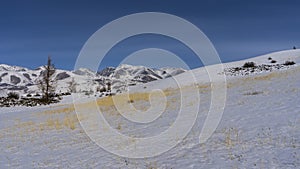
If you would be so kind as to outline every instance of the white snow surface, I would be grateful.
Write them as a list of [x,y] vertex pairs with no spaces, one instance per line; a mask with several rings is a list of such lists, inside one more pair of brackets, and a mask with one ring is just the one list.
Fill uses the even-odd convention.
[[[148,124],[134,124],[121,116],[111,102],[107,96],[98,100],[99,108],[110,125],[119,132],[134,137],[146,137],[156,135],[168,128],[177,117],[180,106],[189,107],[196,103],[190,97],[185,104],[181,106],[181,92],[186,92],[185,95],[189,95],[189,85],[196,84],[200,94],[200,105],[196,122],[189,134],[174,148],[156,157],[136,159],[120,157],[103,150],[88,137],[78,122],[77,118],[84,121],[84,117],[77,117],[73,105],[71,96],[64,98],[63,102],[54,105],[29,108],[18,107],[0,108],[0,168],[130,168],[165,168],[169,169],[188,168],[300,168],[300,162],[300,65],[300,50],[287,50],[273,53],[240,61],[223,64],[224,68],[241,67],[245,62],[254,61],[256,65],[271,64],[269,57],[281,64],[288,60],[296,63],[295,65],[287,66],[279,70],[254,72],[247,75],[226,76],[227,86],[227,94],[225,108],[221,121],[216,130],[206,143],[200,144],[198,139],[210,105],[211,93],[210,76],[222,77],[225,72],[214,72],[215,74],[208,75],[206,70],[212,70],[216,65],[196,69],[178,75],[173,78],[168,78],[130,87],[128,91],[134,95],[141,94],[141,96],[132,99],[132,103],[137,109],[144,110],[151,106],[142,96],[156,89],[163,90],[166,95],[167,103],[166,108],[162,115],[155,121]],[[91,102],[94,98],[81,95],[79,102]],[[188,74],[192,72],[196,76],[194,81]],[[119,147],[127,148],[125,143]],[[128,72],[121,75],[126,77]],[[89,110],[87,105],[87,115]]]

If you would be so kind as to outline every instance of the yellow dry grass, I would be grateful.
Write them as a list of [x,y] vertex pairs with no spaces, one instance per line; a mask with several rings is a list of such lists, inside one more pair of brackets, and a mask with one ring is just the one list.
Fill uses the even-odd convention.
[[211,88],[211,84],[198,84],[197,87],[199,89],[207,89]]
[[234,128],[230,128],[228,129],[224,129],[225,141],[225,145],[230,148],[234,146],[235,144],[239,144],[239,133],[238,129]]
[[[146,92],[144,93],[140,93],[118,94],[118,95],[101,98],[97,100],[97,105],[100,106],[113,106],[114,104],[114,100],[121,100],[129,102],[142,101],[149,101],[150,99],[150,94],[151,96],[151,97],[155,97],[159,96],[159,94],[155,92],[151,93]],[[167,96],[174,92],[170,89],[167,89],[163,91],[164,95]]]
[[69,128],[69,129],[73,130],[75,129],[77,124],[79,123],[76,115],[66,115],[64,118],[63,122],[65,127]]
[[[175,94],[179,92],[179,90],[189,90],[192,88],[189,86],[185,86],[181,88],[168,88],[162,91],[164,93],[156,92],[141,92],[125,94],[122,94],[100,98],[95,101],[92,101],[84,103],[76,103],[76,108],[85,109],[88,111],[91,107],[97,106],[104,112],[108,113],[115,112],[115,106],[114,99],[121,100],[126,104],[134,103],[138,101],[142,101],[149,102],[150,97],[161,97],[162,94],[166,97],[170,95]],[[75,113],[75,108],[73,104],[63,105],[54,107],[50,110],[48,110],[38,113],[38,115],[49,116],[46,121],[41,123],[35,126],[41,131],[48,129],[55,129],[59,130],[65,127],[74,130],[79,123],[79,120],[84,120],[84,114],[78,117],[77,117]],[[197,87],[202,89],[209,88],[209,85],[202,85]],[[173,102],[177,99],[167,99],[168,106],[173,105],[168,102]],[[149,108],[147,107],[142,107],[143,111]],[[60,114],[65,114],[62,118]]]
[[258,81],[270,81],[270,82],[275,78],[284,78],[287,76],[291,75],[300,71],[300,66],[295,66],[297,67],[293,67],[286,70],[275,71],[262,74],[251,75],[247,76],[241,77],[240,78],[229,81],[227,81],[227,87],[230,88],[241,85],[247,84]]
[[73,105],[68,105],[70,106],[59,109],[56,108],[56,109],[47,110],[41,113],[45,114],[53,114],[66,113],[70,113],[75,111],[75,109]]
[[63,128],[64,127],[68,128],[72,130],[74,130],[79,123],[79,122],[76,115],[74,114],[72,115],[68,114],[63,117],[65,118],[61,118],[57,117],[58,118],[49,117],[46,121],[46,123],[42,123],[40,126],[41,129],[49,128],[59,130]]
[[[113,96],[111,96],[100,98],[96,100],[96,104],[102,109],[104,109],[110,107],[114,107],[115,103],[114,102],[115,98],[117,100],[122,100],[128,103],[132,102],[141,101],[148,101],[150,100],[150,96],[153,97],[157,97],[161,96],[161,94],[156,92],[136,92],[138,93],[120,94]],[[50,110],[48,110],[38,113],[40,115],[47,115],[60,114],[64,113],[67,114],[74,112],[75,112],[75,108],[73,104],[68,104],[70,105],[61,105],[65,107],[62,107],[64,108],[54,107]],[[96,105],[94,101],[89,101],[91,102],[81,103],[76,103],[76,107],[77,106],[81,108],[88,108]],[[177,93],[179,89],[168,88],[168,89],[163,90],[163,92],[164,96],[168,96],[172,94]]]
[[22,121],[19,122],[13,127],[18,128],[27,128],[31,126],[35,125],[35,123],[31,121],[25,122],[20,122]]
[[54,129],[58,130],[62,129],[62,125],[59,119],[60,118],[54,118],[56,119],[50,118],[48,119],[47,120],[45,126],[52,128],[56,128]]

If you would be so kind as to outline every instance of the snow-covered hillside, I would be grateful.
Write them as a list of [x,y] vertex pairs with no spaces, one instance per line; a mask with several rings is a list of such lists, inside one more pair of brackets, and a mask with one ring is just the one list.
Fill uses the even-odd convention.
[[[151,123],[133,123],[122,116],[112,97],[97,98],[95,103],[92,98],[81,98],[73,95],[74,100],[70,97],[65,98],[64,103],[18,110],[18,107],[0,108],[0,168],[137,168],[162,168],[166,169],[191,168],[300,168],[300,162],[300,87],[300,50],[290,50],[277,52],[236,62],[227,63],[223,65],[226,70],[208,75],[206,70],[215,70],[216,65],[196,69],[182,73],[173,77],[129,87],[130,97],[123,102],[125,110],[127,105],[133,105],[137,110],[145,111],[152,108],[148,99],[155,88],[165,95],[165,108],[162,114]],[[101,110],[108,124],[117,132],[136,138],[156,136],[165,131],[174,123],[182,107],[187,110],[199,104],[198,114],[195,118],[195,123],[186,137],[178,141],[178,145],[170,150],[158,156],[138,159],[121,157],[108,152],[100,147],[88,137],[77,119],[83,123],[93,117],[93,105],[97,105],[97,110]],[[205,143],[199,144],[199,136],[211,105],[212,91],[214,87],[210,84],[210,80],[213,76],[220,77],[226,75],[227,86],[226,84],[227,94],[225,108],[221,121],[213,135]],[[126,78],[141,74],[148,69],[129,70],[125,64],[122,69],[108,68],[98,76],[113,78]],[[138,143],[133,138],[132,142],[125,142],[113,146],[123,149],[128,148],[128,144]],[[80,110],[86,113],[76,115],[73,101],[81,104]],[[195,85],[197,90],[200,94],[200,102],[193,97],[195,92],[190,86]],[[100,140],[114,142],[106,135],[100,135]],[[152,77],[163,76],[163,72],[153,74],[153,70],[148,72]],[[247,62],[254,62],[256,67],[242,67]],[[181,121],[181,125],[189,125],[192,121]],[[76,73],[77,74],[87,74],[86,69]],[[161,95],[154,95],[152,97],[160,100]],[[117,98],[123,98],[122,93],[113,97]],[[287,61],[296,63],[294,64],[286,64]],[[190,73],[194,75],[192,80]],[[179,136],[181,130],[177,130]]]
[[[73,71],[61,70],[57,70],[54,76],[57,81],[56,86],[57,86],[56,91],[58,93],[64,92],[68,92],[70,84],[69,84],[73,79],[76,84],[76,88],[77,92],[81,93],[88,92],[95,93],[97,87],[101,87],[105,86],[107,82],[112,83],[112,89],[114,92],[118,91],[122,91],[126,90],[128,85],[135,85],[141,83],[145,83],[156,80],[165,78],[179,74],[186,71],[182,69],[172,68],[154,69],[141,66],[123,65],[118,66],[120,67],[114,68],[110,67],[96,73],[89,70],[90,69],[83,68]],[[3,64],[0,64],[0,96],[6,95],[9,91],[13,91],[18,92],[22,94],[34,94],[39,92],[37,85],[36,85],[41,78],[42,72],[44,71],[44,67],[40,67],[34,70],[29,70],[29,69],[16,66],[11,66]]]

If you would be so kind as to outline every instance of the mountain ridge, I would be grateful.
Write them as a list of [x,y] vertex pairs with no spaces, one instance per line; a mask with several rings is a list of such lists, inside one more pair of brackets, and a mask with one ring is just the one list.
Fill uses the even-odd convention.
[[[108,67],[100,71],[96,72],[91,71],[87,68],[81,68],[77,70],[72,70],[72,71],[60,69],[56,69],[54,76],[55,80],[57,81],[56,92],[68,92],[68,86],[70,82],[74,79],[75,83],[77,83],[77,92],[83,93],[85,92],[96,93],[99,88],[105,87],[106,83],[112,83],[112,92],[121,92],[126,90],[126,86],[139,84],[166,78],[185,72],[186,70],[179,68],[164,68],[164,70],[151,68],[140,66],[126,65],[124,64],[117,67]],[[43,70],[44,72],[43,65],[35,69],[29,69],[24,67],[4,64],[0,64],[0,96],[11,91],[17,92],[21,94],[29,94],[38,93],[38,86],[36,85],[41,78]]]

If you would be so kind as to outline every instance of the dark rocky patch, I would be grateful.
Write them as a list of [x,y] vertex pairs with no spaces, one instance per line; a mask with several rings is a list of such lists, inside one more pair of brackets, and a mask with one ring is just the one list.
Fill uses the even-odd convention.
[[30,75],[26,73],[23,73],[23,76],[27,78],[29,80],[31,80]]
[[20,68],[22,69],[18,69],[17,72],[25,72],[27,70],[24,68]]
[[[41,71],[39,76],[42,77],[46,76],[47,72],[48,71],[44,70],[42,71]],[[50,70],[50,74],[54,74],[55,72],[55,70]]]
[[12,91],[19,90],[25,90],[29,89],[25,86],[13,86],[6,89],[9,90],[14,90]]
[[62,80],[67,78],[71,76],[65,72],[63,72],[58,74],[57,73],[56,80]]
[[4,77],[5,76],[9,74],[7,73],[3,73],[0,77]]
[[15,84],[15,85],[21,82],[21,79],[18,77],[14,75],[11,75],[10,78],[11,83]]
[[29,83],[24,86],[33,86],[35,84],[31,83]]
[[114,74],[116,68],[112,67],[108,67],[99,72],[97,72],[97,74],[103,76],[108,77],[112,75],[113,74]]
[[155,79],[150,76],[144,76],[141,78],[145,83],[149,82],[157,80]]
[[139,76],[135,76],[133,80],[132,81],[134,82],[138,82],[145,83],[157,80],[157,79],[154,78],[150,76],[137,75]]
[[11,85],[6,83],[2,83],[1,82],[0,87],[4,87],[13,86]]

